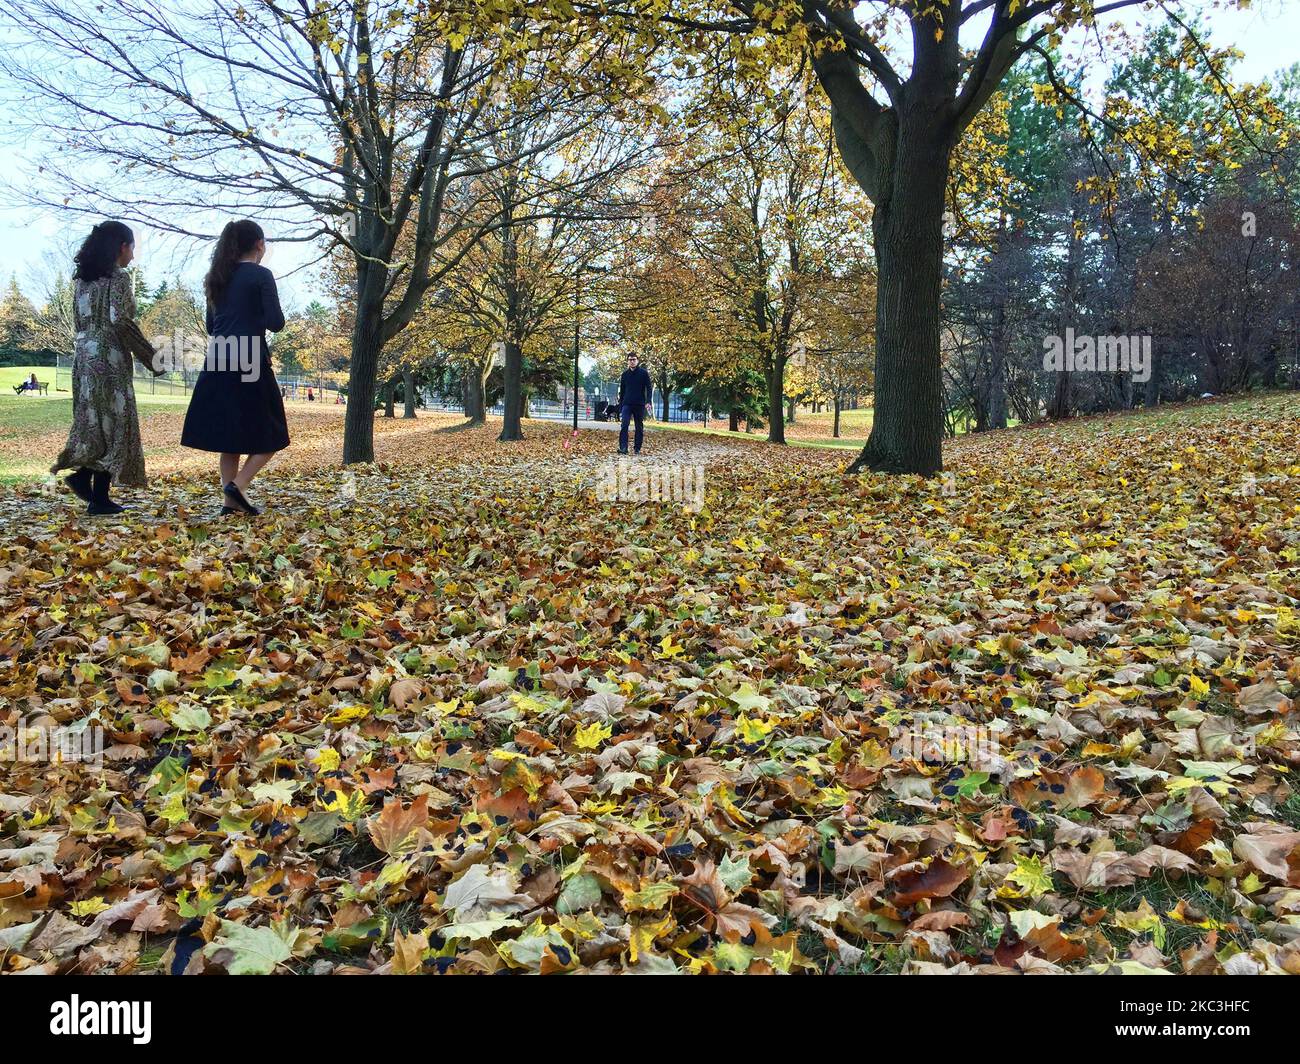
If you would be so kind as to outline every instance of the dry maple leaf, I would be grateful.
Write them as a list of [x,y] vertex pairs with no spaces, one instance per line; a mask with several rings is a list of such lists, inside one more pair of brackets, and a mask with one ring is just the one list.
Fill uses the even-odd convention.
[[367,820],[367,829],[377,848],[390,856],[398,856],[415,848],[417,831],[425,825],[429,819],[427,795],[421,795],[408,807],[404,807],[399,799],[393,798],[386,801],[380,814]]

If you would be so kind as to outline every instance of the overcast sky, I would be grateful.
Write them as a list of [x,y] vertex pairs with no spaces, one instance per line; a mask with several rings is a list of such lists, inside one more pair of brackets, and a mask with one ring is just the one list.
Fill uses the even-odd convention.
[[[1216,45],[1234,45],[1246,54],[1238,76],[1255,81],[1271,75],[1295,63],[1300,32],[1300,0],[1256,0],[1249,10],[1211,10],[1205,16]],[[39,298],[50,258],[64,256],[70,240],[79,235],[85,219],[36,214],[29,208],[0,206],[0,283],[6,283],[12,273],[32,298]],[[197,284],[201,278],[209,245],[179,245],[147,230],[137,229],[137,261],[151,287],[178,274],[188,283]],[[300,308],[318,293],[304,264],[318,254],[296,245],[273,246],[265,263],[281,278],[282,297],[287,307]],[[14,186],[29,169],[41,145],[30,143],[22,145],[7,144],[0,152],[0,183],[5,201],[14,197]],[[1132,27],[1151,17],[1136,11],[1127,13],[1124,21]],[[9,121],[0,102],[0,126]],[[0,48],[5,45],[0,31]]]

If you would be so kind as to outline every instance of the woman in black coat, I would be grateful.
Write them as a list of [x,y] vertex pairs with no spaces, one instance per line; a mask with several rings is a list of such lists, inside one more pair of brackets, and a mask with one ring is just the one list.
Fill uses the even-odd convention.
[[250,219],[227,223],[217,242],[205,284],[209,341],[204,366],[194,386],[180,442],[186,447],[218,453],[224,504],[221,513],[260,513],[243,495],[256,474],[290,442],[282,398],[272,368],[266,333],[280,331],[285,323],[272,273],[260,264],[267,248],[262,228]]

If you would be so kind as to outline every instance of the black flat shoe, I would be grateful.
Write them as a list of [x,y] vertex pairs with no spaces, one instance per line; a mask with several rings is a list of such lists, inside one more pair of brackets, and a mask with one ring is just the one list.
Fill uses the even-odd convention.
[[104,516],[120,514],[125,511],[126,507],[110,501],[92,501],[87,508],[87,513],[92,516]]
[[247,501],[240,490],[233,482],[224,485],[223,492],[229,505],[235,509],[254,516],[259,515],[260,510]]
[[83,502],[90,504],[93,500],[91,485],[91,476],[89,470],[79,470],[63,478],[64,483],[72,493]]

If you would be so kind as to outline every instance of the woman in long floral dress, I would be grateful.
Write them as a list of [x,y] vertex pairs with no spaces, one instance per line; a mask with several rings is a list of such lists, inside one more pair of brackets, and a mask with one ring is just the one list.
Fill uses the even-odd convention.
[[75,470],[63,480],[72,492],[88,504],[88,514],[99,515],[120,513],[124,508],[109,498],[111,483],[131,487],[146,487],[145,466],[133,384],[133,359],[123,348],[116,332],[119,321],[137,316],[132,281],[125,269],[134,255],[134,235],[122,222],[110,221],[97,224],[76,255],[74,295],[76,338],[72,373],[73,421],[67,443],[50,471]]

